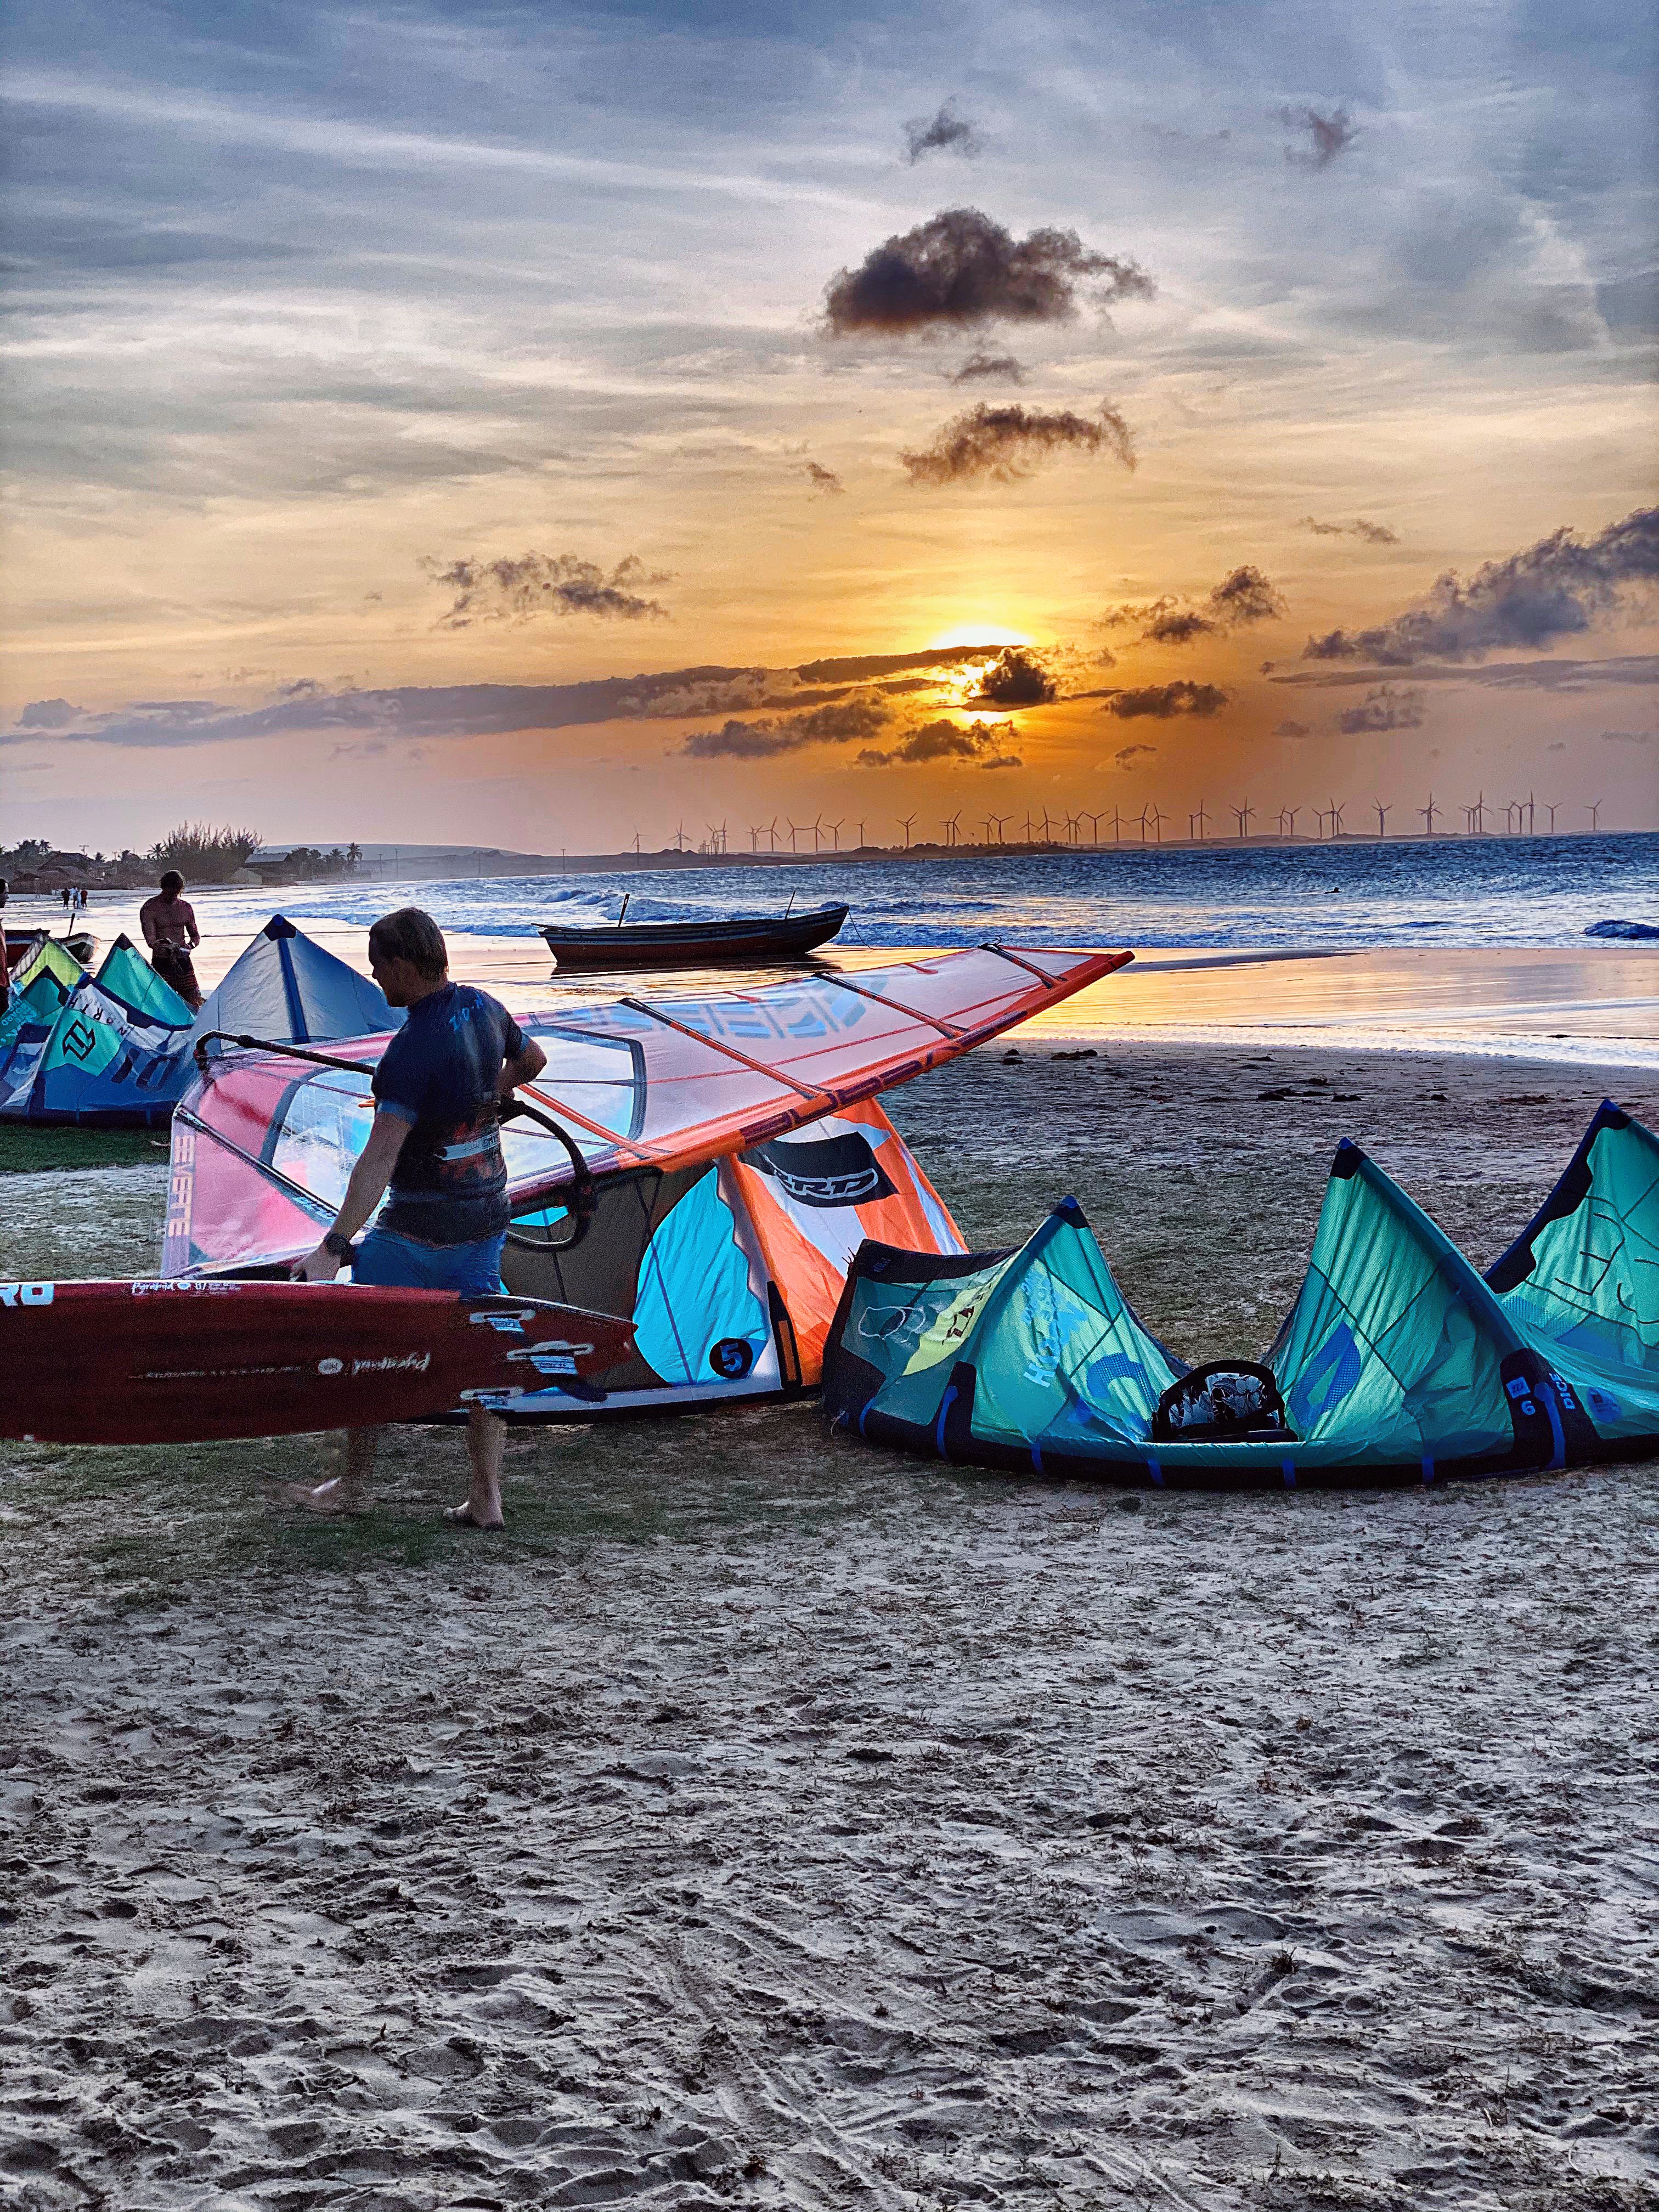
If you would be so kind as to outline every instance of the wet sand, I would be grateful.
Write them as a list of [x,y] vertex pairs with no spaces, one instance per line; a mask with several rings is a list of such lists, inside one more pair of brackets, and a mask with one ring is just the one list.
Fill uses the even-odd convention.
[[[1659,1862],[1652,1729],[1659,1469],[1618,1468],[1407,1495],[1129,1498],[1102,1486],[984,1476],[826,1441],[805,1406],[514,1436],[506,1540],[462,1537],[434,1519],[464,1480],[453,1431],[398,1431],[374,1515],[347,1528],[305,1524],[264,1503],[256,1478],[314,1467],[319,1439],[164,1453],[0,1447],[0,2205],[435,2211],[467,2205],[1019,2207],[1620,2212],[1656,2202]],[[1078,1193],[1147,1322],[1191,1358],[1265,1346],[1296,1287],[1334,1140],[1355,1135],[1483,1262],[1508,1242],[1550,1184],[1604,1086],[1653,1121],[1659,1082],[1510,1060],[1133,1042],[1078,1061],[1026,1036],[891,1095],[890,1109],[977,1244],[1022,1236],[1064,1188]],[[131,1272],[152,1266],[165,1170],[156,1164],[5,1178],[0,1272]]]

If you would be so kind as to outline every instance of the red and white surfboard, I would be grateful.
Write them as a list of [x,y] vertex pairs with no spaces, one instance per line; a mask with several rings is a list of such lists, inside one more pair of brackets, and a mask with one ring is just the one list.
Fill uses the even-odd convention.
[[506,1296],[465,1299],[449,1292],[284,1281],[152,1280],[0,1283],[0,1436],[70,1443],[162,1443],[283,1434],[438,1418],[466,1403],[492,1404],[508,1393],[571,1385],[578,1396],[626,1355],[633,1334],[630,1322],[564,1305]]

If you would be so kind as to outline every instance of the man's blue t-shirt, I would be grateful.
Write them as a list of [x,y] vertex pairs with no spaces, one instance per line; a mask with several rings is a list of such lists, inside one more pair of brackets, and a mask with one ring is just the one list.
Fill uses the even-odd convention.
[[380,1060],[371,1085],[377,1106],[412,1124],[392,1174],[387,1200],[376,1226],[444,1247],[497,1237],[509,1224],[506,1168],[500,1142],[496,1086],[504,1061],[525,1050],[524,1035],[499,1001],[472,986],[449,984],[415,1003]]

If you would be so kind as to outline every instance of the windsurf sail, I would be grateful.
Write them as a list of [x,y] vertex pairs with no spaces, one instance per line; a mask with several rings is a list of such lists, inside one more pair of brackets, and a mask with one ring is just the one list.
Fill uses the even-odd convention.
[[1395,1479],[1521,1472],[1659,1450],[1659,1142],[1627,1116],[1604,1107],[1550,1204],[1485,1280],[1408,1196],[1354,1145],[1344,1143],[1334,1158],[1305,1281],[1266,1362],[1283,1400],[1287,1428],[1273,1436],[1153,1440],[1158,1397],[1187,1370],[1133,1316],[1075,1202],[1065,1201],[1018,1252],[946,1258],[872,1243],[856,1255],[824,1353],[824,1409],[836,1425],[918,1452],[1013,1470],[1090,1473],[1158,1484]]
[[[623,1371],[605,1381],[612,1408],[763,1394],[813,1385],[848,1256],[867,1236],[901,1237],[932,1252],[960,1254],[963,1243],[947,1210],[875,1099],[876,1093],[946,1060],[1122,965],[1129,956],[984,950],[713,998],[633,1000],[519,1017],[547,1052],[547,1072],[526,1094],[570,1132],[597,1180],[597,1212],[580,1243],[568,1243],[571,1164],[556,1139],[522,1121],[503,1128],[513,1220],[502,1273],[511,1290],[632,1316],[635,1346]],[[362,1068],[316,1067],[275,1054],[234,1051],[209,1063],[176,1114],[162,1273],[171,1277],[281,1269],[313,1246],[334,1214],[373,1119],[368,1072],[388,1041],[380,1036],[337,1048]],[[570,1411],[525,1403],[526,1415]]]

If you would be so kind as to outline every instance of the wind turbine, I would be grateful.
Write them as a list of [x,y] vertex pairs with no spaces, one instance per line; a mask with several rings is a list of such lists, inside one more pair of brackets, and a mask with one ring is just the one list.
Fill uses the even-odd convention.
[[1330,802],[1328,816],[1331,824],[1329,835],[1332,839],[1343,833],[1342,817],[1344,810],[1333,798]]
[[1279,815],[1280,837],[1294,838],[1296,818],[1301,809],[1281,806]]
[[1378,820],[1378,836],[1380,840],[1386,837],[1386,819],[1388,812],[1392,811],[1391,807],[1384,805],[1379,799],[1373,802]]
[[1241,842],[1247,836],[1249,821],[1255,811],[1247,798],[1242,806],[1236,806],[1231,809],[1238,823],[1238,836]]
[[1592,834],[1596,833],[1599,828],[1599,811],[1602,801],[1584,804],[1583,810],[1590,815]]
[[1115,843],[1121,844],[1122,819],[1120,808],[1115,805],[1112,815],[1112,821],[1115,836]]
[[914,813],[907,817],[899,817],[900,825],[903,835],[903,849],[908,850],[909,847],[911,830],[917,817]]
[[686,835],[683,817],[678,824],[674,840],[674,848],[678,851],[684,849],[686,841]]
[[1201,797],[1194,817],[1198,828],[1199,839],[1204,842],[1206,833],[1206,828],[1209,819],[1204,801]]
[[793,855],[798,849],[797,842],[799,835],[802,834],[808,825],[798,825],[793,823],[793,818],[789,818],[788,823],[791,851]]
[[1556,817],[1561,803],[1553,803],[1545,802],[1549,817],[1549,834],[1554,835]]
[[1434,824],[1437,813],[1440,811],[1437,805],[1431,791],[1425,808],[1418,811],[1426,822],[1426,834],[1431,837],[1435,834]]
[[768,830],[772,854],[775,854],[779,829],[778,817],[774,817]]
[[845,817],[842,819],[829,826],[832,834],[833,851],[839,852],[839,830],[845,825]]
[[947,850],[954,849],[957,842],[961,810],[951,817],[941,818],[941,825],[945,833],[945,843]]
[[1166,818],[1161,807],[1154,801],[1148,811],[1153,824],[1157,842],[1161,847],[1163,822]]
[[1484,817],[1490,811],[1484,799],[1484,789],[1482,789],[1474,806],[1468,810],[1472,824],[1471,834],[1484,834]]

